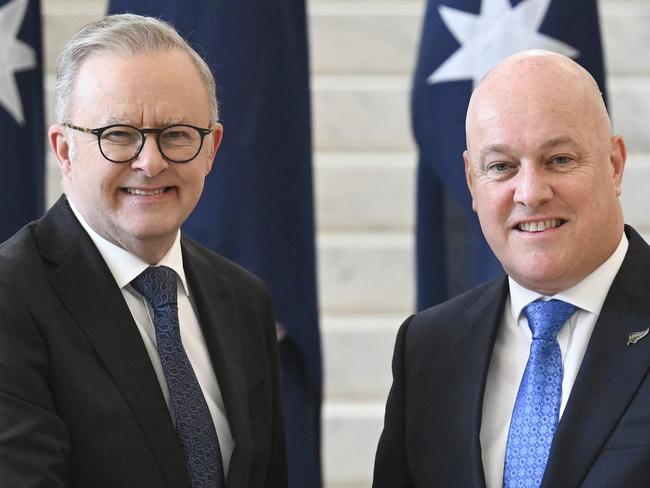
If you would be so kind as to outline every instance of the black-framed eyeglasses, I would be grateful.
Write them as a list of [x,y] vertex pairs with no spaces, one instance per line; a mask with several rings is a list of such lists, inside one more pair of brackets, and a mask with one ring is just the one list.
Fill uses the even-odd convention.
[[115,124],[99,128],[91,129],[81,127],[67,123],[62,123],[64,127],[87,133],[94,134],[97,138],[100,151],[104,158],[114,163],[125,163],[134,160],[140,153],[144,146],[147,134],[155,134],[158,148],[164,158],[174,163],[185,163],[194,159],[199,153],[202,147],[205,136],[211,133],[213,129],[207,129],[185,124],[177,124],[159,128],[138,128],[129,125]]

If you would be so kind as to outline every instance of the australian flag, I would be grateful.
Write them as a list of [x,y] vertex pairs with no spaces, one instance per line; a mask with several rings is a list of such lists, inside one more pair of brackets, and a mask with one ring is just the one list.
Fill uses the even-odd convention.
[[501,60],[518,51],[537,48],[555,51],[571,57],[591,73],[605,94],[604,74],[597,2],[592,0],[428,0],[412,92],[412,124],[419,152],[417,209],[417,306],[419,310],[443,301],[501,273],[501,267],[484,240],[476,217],[471,208],[471,199],[466,184],[462,154],[465,147],[465,115],[472,89],[489,70]]
[[44,173],[44,132],[40,2],[36,0],[0,0],[0,174],[0,216],[0,242],[4,241],[30,220],[37,218],[43,211],[44,191],[43,187]]
[[285,414],[287,424],[290,484],[294,488],[321,487],[320,456],[321,362],[315,272],[314,214],[312,188],[310,102],[305,0],[197,0],[190,2],[170,0],[110,0],[110,13],[128,12],[159,17],[173,24],[206,59],[216,78],[221,120],[224,126],[224,138],[200,202],[183,230],[216,251],[234,260],[263,278],[271,289],[279,323]]

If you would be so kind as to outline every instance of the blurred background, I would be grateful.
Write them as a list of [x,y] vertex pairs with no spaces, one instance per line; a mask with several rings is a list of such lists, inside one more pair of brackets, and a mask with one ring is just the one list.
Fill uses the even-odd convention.
[[[416,260],[415,245],[417,149],[411,133],[410,95],[426,7],[425,0],[307,0],[310,69],[314,196],[316,227],[317,282],[323,364],[322,455],[324,485],[328,488],[357,488],[370,486],[374,453],[382,425],[384,403],[391,383],[390,364],[397,326],[416,308]],[[623,202],[626,220],[650,240],[650,219],[648,189],[650,174],[650,57],[645,49],[650,45],[650,0],[599,0],[599,7],[609,105],[616,132],[625,135],[629,153],[623,188]],[[107,11],[108,0],[45,0],[41,1],[46,126],[55,121],[53,95],[56,55],[64,42],[81,26],[102,16]],[[57,164],[48,153],[45,182],[46,208],[61,195]],[[225,138],[231,136],[226,125]]]

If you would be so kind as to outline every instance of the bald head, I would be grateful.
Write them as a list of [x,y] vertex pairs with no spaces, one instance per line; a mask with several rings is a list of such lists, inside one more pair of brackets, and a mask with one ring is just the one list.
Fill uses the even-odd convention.
[[471,96],[466,121],[468,150],[472,142],[472,133],[476,125],[487,118],[520,112],[524,110],[532,112],[554,110],[571,112],[606,140],[611,136],[612,128],[600,89],[592,76],[581,66],[566,56],[543,50],[531,50],[515,54],[507,58],[491,70],[478,85]]
[[564,56],[543,51],[529,51],[514,55],[495,67],[481,82],[472,95],[466,120],[467,146],[464,156],[467,181],[484,235],[509,276],[526,288],[550,295],[574,286],[601,265],[615,250],[623,235],[623,217],[619,198],[625,159],[625,148],[622,137],[611,135],[611,124],[599,89],[595,81],[582,67]]

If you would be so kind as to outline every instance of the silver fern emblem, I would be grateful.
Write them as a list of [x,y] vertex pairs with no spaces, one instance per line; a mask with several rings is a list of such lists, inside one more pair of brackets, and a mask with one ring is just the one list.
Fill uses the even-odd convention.
[[642,331],[632,332],[631,332],[628,337],[627,345],[635,344],[646,336],[650,332],[650,328],[648,328]]

